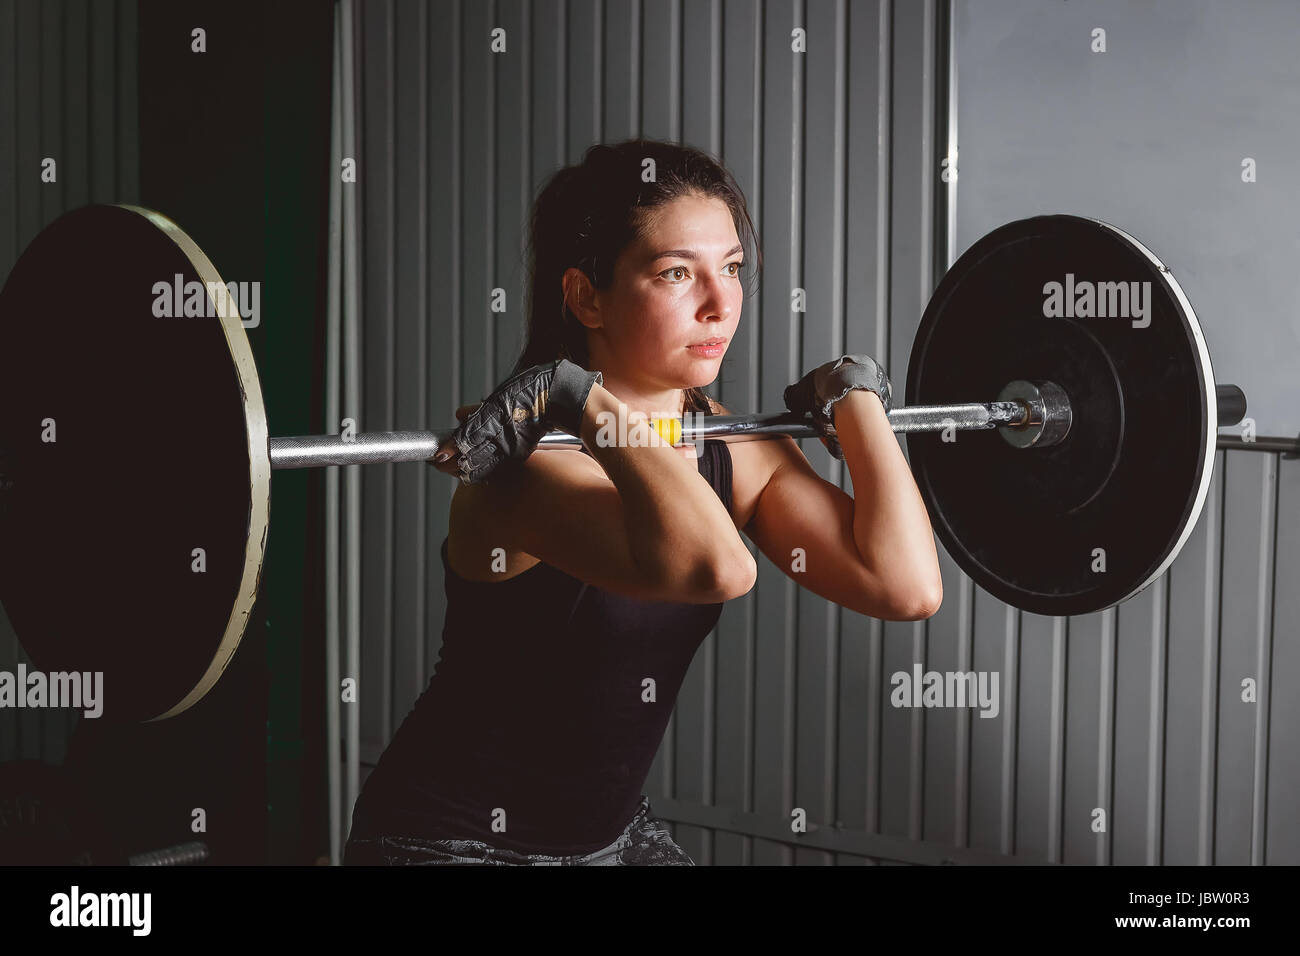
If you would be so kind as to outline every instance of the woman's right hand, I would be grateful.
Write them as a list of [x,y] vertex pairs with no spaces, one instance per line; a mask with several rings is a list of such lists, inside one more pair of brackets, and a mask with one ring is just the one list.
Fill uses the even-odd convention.
[[502,383],[482,403],[456,409],[461,423],[429,462],[445,473],[456,474],[464,484],[479,483],[504,462],[524,460],[531,453],[544,435],[555,427],[578,436],[587,399],[593,385],[604,383],[600,371],[590,372],[564,358],[526,369]]
[[[446,474],[459,476],[458,455],[455,444],[448,441],[439,445],[434,457],[427,460],[428,464]],[[482,402],[456,408],[455,415],[458,422],[464,422],[468,415],[481,406]],[[441,461],[439,456],[443,456]]]

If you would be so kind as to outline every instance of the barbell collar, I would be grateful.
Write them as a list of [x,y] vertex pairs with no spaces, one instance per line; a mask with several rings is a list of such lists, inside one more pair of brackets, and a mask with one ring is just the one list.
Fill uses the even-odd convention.
[[1028,410],[1025,420],[1018,425],[1001,429],[1000,434],[1011,446],[1019,448],[1044,448],[1060,443],[1068,433],[1072,422],[1072,411],[1067,395],[1061,387],[1050,381],[1031,382],[1024,380],[1015,380],[1004,387],[998,397],[999,401],[1020,403]]

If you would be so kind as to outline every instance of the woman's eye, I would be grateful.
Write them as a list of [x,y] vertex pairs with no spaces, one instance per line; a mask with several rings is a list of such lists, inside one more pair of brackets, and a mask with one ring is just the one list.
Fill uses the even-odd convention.
[[[743,263],[739,262],[728,263],[728,268],[732,267],[736,270],[728,274],[732,277],[737,277],[740,271],[743,267]],[[659,274],[663,278],[677,273],[686,271],[684,267],[674,267]]]

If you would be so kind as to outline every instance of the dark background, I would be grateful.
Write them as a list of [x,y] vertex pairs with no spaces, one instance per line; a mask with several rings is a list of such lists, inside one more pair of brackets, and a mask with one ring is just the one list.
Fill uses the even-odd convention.
[[[69,184],[33,203],[19,198],[13,219],[13,247],[19,250],[50,218],[87,201],[136,203],[158,210],[182,225],[227,279],[262,281],[261,325],[247,330],[256,358],[272,434],[322,432],[322,362],[333,6],[329,0],[265,3],[143,0],[137,4],[8,4],[0,7],[0,23],[16,37],[15,83],[26,102],[14,115],[16,176],[30,178],[26,152],[59,156],[60,177]],[[63,766],[107,835],[114,853],[129,854],[201,839],[210,846],[212,863],[312,863],[329,850],[324,815],[321,512],[323,471],[280,472],[273,481],[271,528],[259,599],[240,648],[211,694],[180,717],[156,724],[116,726],[78,718]],[[50,716],[6,711],[0,720],[0,740],[37,738],[44,759],[57,764],[59,730]],[[133,81],[138,91],[138,155],[131,156],[136,104],[129,101]],[[206,53],[191,52],[191,30],[206,29]],[[206,834],[190,831],[195,807],[206,812]],[[132,462],[147,471],[149,454],[165,454],[166,439]],[[117,155],[117,176],[96,178],[111,154]],[[127,622],[104,615],[105,640]],[[138,10],[138,33],[132,38],[132,7]],[[107,81],[109,98],[102,103],[97,88]]]

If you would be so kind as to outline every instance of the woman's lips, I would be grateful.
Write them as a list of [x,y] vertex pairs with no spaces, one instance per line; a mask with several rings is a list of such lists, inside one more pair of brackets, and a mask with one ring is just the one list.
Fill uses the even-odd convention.
[[704,343],[687,346],[692,352],[703,357],[718,357],[724,353],[727,339],[720,339],[713,343],[707,344]]

